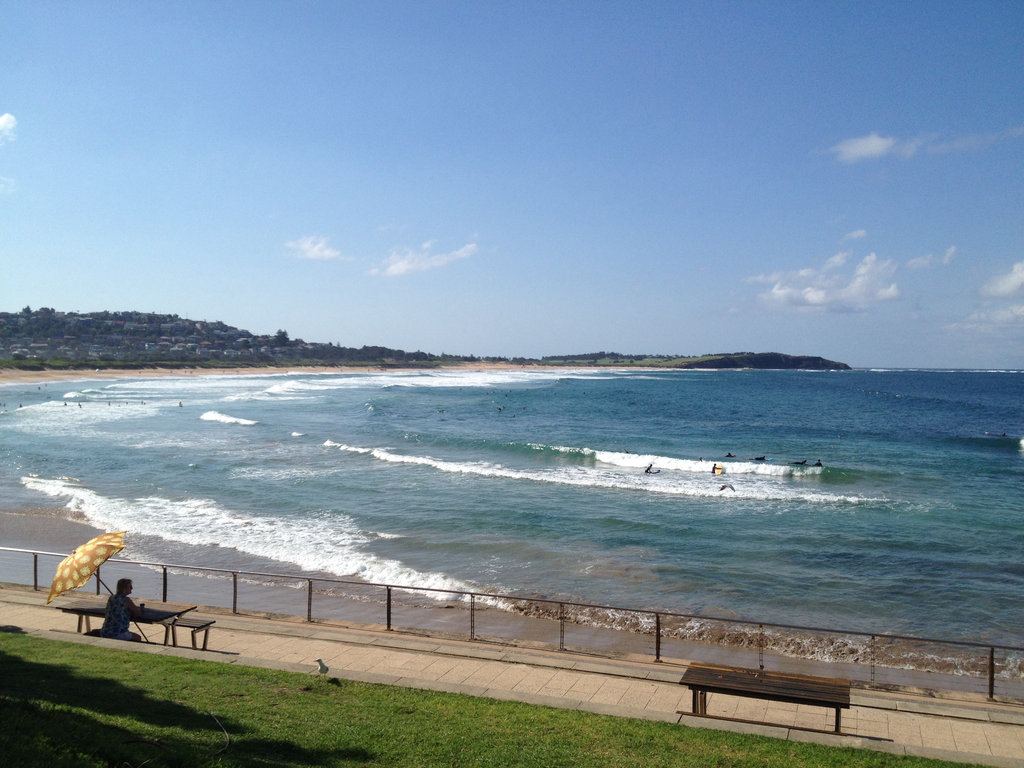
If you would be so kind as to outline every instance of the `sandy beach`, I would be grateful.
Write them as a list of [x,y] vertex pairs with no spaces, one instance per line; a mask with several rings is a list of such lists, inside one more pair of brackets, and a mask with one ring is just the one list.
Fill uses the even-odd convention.
[[268,375],[294,373],[316,373],[327,374],[364,373],[406,371],[410,372],[448,370],[478,371],[515,370],[548,370],[547,366],[528,364],[476,362],[457,365],[448,365],[435,368],[363,366],[319,366],[220,368],[170,368],[158,367],[139,369],[66,369],[28,370],[0,367],[0,385],[7,383],[25,383],[67,380],[137,378],[176,376],[180,377],[238,375]]

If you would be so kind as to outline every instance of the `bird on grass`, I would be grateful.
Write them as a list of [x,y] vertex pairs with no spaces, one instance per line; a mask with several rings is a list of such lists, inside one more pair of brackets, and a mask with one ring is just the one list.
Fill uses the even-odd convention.
[[325,664],[321,658],[316,658],[317,667],[317,671],[319,675],[325,675],[329,670],[328,666]]

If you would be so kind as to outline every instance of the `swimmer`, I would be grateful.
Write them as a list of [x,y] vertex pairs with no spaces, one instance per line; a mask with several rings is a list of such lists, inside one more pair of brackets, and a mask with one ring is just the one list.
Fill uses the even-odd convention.
[[720,492],[725,490],[727,488],[735,492],[735,488],[730,484],[723,484],[720,488]]

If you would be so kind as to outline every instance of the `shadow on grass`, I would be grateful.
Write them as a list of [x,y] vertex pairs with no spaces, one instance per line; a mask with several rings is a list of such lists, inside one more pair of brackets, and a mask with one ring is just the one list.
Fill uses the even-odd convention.
[[[8,766],[57,768],[91,766],[150,766],[319,765],[342,762],[363,763],[375,759],[373,754],[361,748],[310,749],[288,741],[262,738],[242,724],[182,704],[153,696],[150,692],[124,683],[123,655],[110,653],[111,675],[88,675],[72,664],[59,663],[61,644],[18,635],[0,636],[0,752]],[[51,651],[56,647],[55,658],[31,658],[37,650]]]

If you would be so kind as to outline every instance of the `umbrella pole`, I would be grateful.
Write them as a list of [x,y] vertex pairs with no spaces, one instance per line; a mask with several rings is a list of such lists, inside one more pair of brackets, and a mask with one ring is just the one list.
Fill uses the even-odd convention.
[[143,631],[137,620],[132,620],[141,635],[143,639],[146,643],[151,643],[148,638]]

